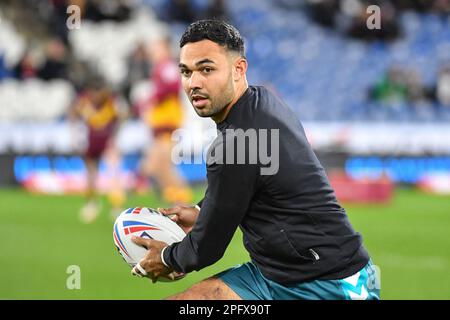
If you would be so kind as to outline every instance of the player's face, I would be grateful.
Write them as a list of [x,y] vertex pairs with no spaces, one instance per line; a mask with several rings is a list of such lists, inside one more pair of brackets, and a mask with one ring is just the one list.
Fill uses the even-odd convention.
[[202,117],[213,117],[221,112],[233,99],[235,93],[235,89],[232,75],[233,65],[233,53],[228,52],[225,48],[209,40],[208,39],[184,45],[180,53],[180,62],[179,66],[182,77],[182,82],[184,90],[189,98],[197,114]]

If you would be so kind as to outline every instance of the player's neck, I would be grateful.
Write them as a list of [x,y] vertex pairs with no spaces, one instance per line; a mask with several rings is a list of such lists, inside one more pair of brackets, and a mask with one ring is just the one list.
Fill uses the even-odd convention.
[[245,79],[245,81],[242,86],[238,89],[236,94],[232,101],[220,112],[217,114],[211,117],[211,118],[215,123],[219,123],[225,120],[232,108],[241,97],[246,91],[248,87],[248,83]]

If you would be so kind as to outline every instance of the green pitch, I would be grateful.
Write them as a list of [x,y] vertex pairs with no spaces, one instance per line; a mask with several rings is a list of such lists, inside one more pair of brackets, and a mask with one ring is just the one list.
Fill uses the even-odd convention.
[[[77,213],[84,200],[79,196],[52,196],[32,195],[18,189],[0,189],[0,299],[160,299],[185,289],[194,283],[229,267],[248,260],[248,256],[242,246],[240,231],[236,234],[223,258],[218,263],[199,272],[194,272],[178,282],[152,284],[148,280],[130,276],[130,270],[116,251],[112,238],[112,220],[105,200],[102,215],[92,225],[84,225],[79,222]],[[362,235],[375,263],[380,267],[382,282],[382,299],[450,299],[450,198],[433,196],[410,190],[398,190],[392,204],[367,206],[345,205],[354,226]],[[144,196],[130,196],[126,206],[142,206],[157,207],[163,205],[154,195]],[[81,272],[80,289],[69,290],[66,284],[71,275],[67,273],[68,266],[78,266]],[[197,188],[195,194],[196,200],[201,198],[203,189]]]

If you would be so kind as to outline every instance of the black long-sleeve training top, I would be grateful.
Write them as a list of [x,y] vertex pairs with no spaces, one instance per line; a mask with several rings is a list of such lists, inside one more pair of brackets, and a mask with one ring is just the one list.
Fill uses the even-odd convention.
[[[250,86],[231,109],[225,120],[217,125],[219,135],[211,146],[207,166],[207,188],[204,199],[199,204],[201,208],[198,218],[192,230],[181,242],[170,245],[164,252],[164,261],[177,271],[186,273],[201,269],[218,261],[223,255],[238,225],[243,233],[244,245],[250,255],[252,262],[257,265],[265,277],[283,284],[287,284],[319,279],[340,279],[354,274],[368,263],[370,257],[362,244],[362,238],[352,227],[343,208],[339,205],[325,173],[306,138],[302,125],[294,113],[276,96],[264,87]],[[247,140],[241,139],[244,132]],[[243,145],[242,140],[251,142]],[[243,151],[247,158],[242,159]]]

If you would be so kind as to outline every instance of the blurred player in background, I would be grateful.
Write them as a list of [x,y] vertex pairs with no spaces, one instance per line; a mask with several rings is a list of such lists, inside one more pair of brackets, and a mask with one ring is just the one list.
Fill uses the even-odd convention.
[[109,175],[110,181],[108,197],[111,203],[113,217],[121,211],[125,198],[124,188],[119,177],[120,171],[121,156],[115,142],[115,138],[120,121],[124,118],[126,114],[125,110],[121,104],[102,80],[94,77],[90,82],[87,87],[78,97],[71,109],[72,117],[76,117],[81,118],[88,128],[88,143],[84,155],[87,172],[87,180],[86,201],[83,207],[80,211],[80,219],[86,223],[91,223],[96,219],[100,212],[101,208],[98,196],[98,176],[100,160],[105,157],[106,168]]
[[140,171],[141,177],[152,177],[162,192],[163,198],[170,203],[187,203],[191,201],[192,193],[188,185],[178,172],[171,158],[173,143],[171,136],[174,131],[182,126],[183,120],[183,106],[180,97],[181,84],[177,65],[173,59],[170,47],[170,42],[167,38],[151,43],[150,54],[152,66],[151,80],[153,84],[153,93],[149,101],[139,106],[139,112],[142,118],[152,131],[154,137],[153,142],[143,157],[140,167]]

